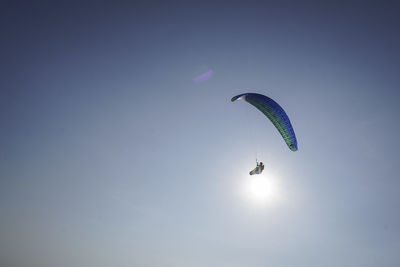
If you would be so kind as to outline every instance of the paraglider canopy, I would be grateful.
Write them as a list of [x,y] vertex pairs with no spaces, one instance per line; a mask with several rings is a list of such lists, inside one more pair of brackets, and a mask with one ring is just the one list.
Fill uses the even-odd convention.
[[298,150],[296,137],[293,128],[289,119],[286,113],[280,105],[270,98],[264,95],[255,93],[245,93],[233,97],[231,100],[233,102],[237,100],[243,100],[253,105],[265,115],[273,124],[279,132],[288,146],[290,150],[294,151]]

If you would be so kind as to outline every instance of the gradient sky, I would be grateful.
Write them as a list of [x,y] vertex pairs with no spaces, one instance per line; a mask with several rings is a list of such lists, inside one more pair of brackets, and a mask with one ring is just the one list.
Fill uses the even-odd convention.
[[[10,267],[142,266],[193,267],[207,266],[230,267],[253,266],[347,267],[400,266],[400,192],[399,161],[400,6],[393,1],[335,1],[189,2],[115,2],[3,1],[0,10],[1,49],[0,54],[0,265]],[[298,139],[298,152],[290,151],[270,122],[258,111],[244,102],[230,103],[231,97],[245,91],[265,94],[280,103],[290,117]],[[266,164],[264,173],[277,184],[276,198],[264,204],[251,201],[243,190],[252,178],[247,173],[255,164],[255,155]],[[214,76],[196,83],[195,78],[211,69]]]

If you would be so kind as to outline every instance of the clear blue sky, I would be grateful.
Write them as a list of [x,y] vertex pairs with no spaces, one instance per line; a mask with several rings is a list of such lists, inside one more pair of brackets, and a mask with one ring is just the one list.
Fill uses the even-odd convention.
[[[296,1],[224,2],[188,1],[132,3],[122,2],[24,2],[11,1],[2,3],[0,14],[1,45],[0,60],[0,265],[10,267],[52,267],[101,266],[132,267],[264,266],[334,267],[400,266],[400,205],[399,154],[400,6],[393,1]],[[290,151],[270,122],[258,111],[244,102],[230,103],[231,96],[245,92],[255,92],[265,94],[280,103],[289,116],[297,136],[299,151]],[[275,199],[262,203],[253,200],[245,188],[255,177],[248,176],[248,171],[255,166],[255,155],[266,164],[265,179],[275,181]],[[211,69],[214,75],[206,81],[195,83],[193,78]]]

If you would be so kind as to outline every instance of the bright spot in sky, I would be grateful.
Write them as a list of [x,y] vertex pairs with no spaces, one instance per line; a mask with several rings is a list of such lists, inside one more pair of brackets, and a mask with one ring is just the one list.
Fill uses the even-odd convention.
[[202,74],[198,76],[193,79],[194,82],[199,83],[203,82],[209,79],[213,76],[214,71],[210,69],[210,70],[206,71],[208,72],[202,73]]
[[265,204],[275,202],[280,198],[279,186],[278,181],[275,177],[270,174],[266,173],[267,174],[263,174],[250,176],[245,179],[243,187],[244,189],[244,194],[246,198],[250,200],[256,204]]

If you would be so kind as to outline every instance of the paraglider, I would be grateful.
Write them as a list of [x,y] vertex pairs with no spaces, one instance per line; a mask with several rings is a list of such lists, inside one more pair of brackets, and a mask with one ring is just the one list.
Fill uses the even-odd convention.
[[237,100],[244,100],[254,106],[264,114],[273,124],[279,132],[284,140],[288,146],[290,150],[294,151],[298,150],[296,137],[293,128],[289,119],[286,113],[280,105],[270,98],[264,95],[255,93],[245,93],[233,97],[231,100],[233,102]]
[[[233,102],[237,100],[243,100],[249,103],[255,107],[260,111],[271,121],[278,131],[291,151],[298,151],[297,140],[293,128],[289,119],[286,113],[280,105],[270,98],[264,95],[255,93],[245,93],[233,97],[231,100]],[[256,159],[256,167],[248,173],[251,175],[261,174],[264,169],[264,166],[262,162],[258,163]]]
[[248,173],[251,175],[257,174],[261,174],[264,169],[264,164],[261,162],[259,163],[258,164],[256,160],[256,166],[257,164],[256,168],[255,168],[251,171]]

